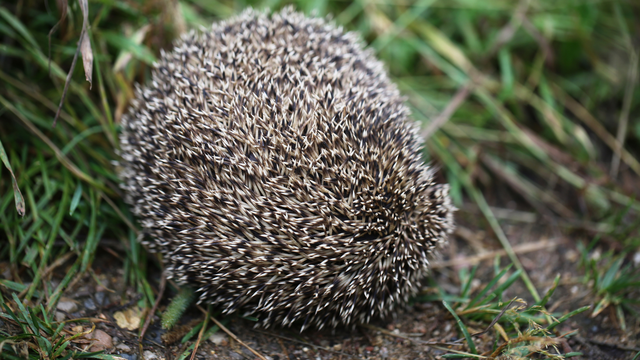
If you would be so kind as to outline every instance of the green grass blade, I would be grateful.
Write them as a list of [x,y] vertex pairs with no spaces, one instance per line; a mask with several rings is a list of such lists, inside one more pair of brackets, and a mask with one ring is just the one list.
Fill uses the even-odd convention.
[[445,307],[452,315],[456,321],[467,342],[468,345],[471,353],[476,354],[477,354],[477,350],[474,343],[472,338],[466,326],[461,320],[457,314],[446,301],[442,302]]

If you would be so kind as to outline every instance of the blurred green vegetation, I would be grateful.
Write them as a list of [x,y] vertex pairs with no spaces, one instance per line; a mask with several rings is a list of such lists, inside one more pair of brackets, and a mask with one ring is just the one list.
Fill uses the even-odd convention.
[[[631,258],[639,246],[637,230],[640,188],[640,91],[637,86],[640,39],[640,2],[620,0],[527,0],[299,1],[293,4],[307,14],[331,15],[336,23],[360,33],[387,66],[425,132],[425,159],[440,168],[441,180],[451,184],[453,199],[462,212],[472,209],[483,214],[479,226],[489,228],[506,251],[530,293],[537,304],[542,300],[517,258],[491,207],[515,202],[518,208],[537,213],[540,223],[589,234],[622,226],[631,230],[615,236],[597,237],[594,243],[582,247],[586,255],[599,243],[611,249],[609,262],[583,261],[589,279],[600,279],[593,289],[602,306],[613,302],[622,313],[634,310],[618,306],[640,287],[637,281],[619,282],[619,271],[632,271]],[[156,299],[147,278],[147,253],[136,241],[135,221],[122,201],[115,170],[118,144],[118,125],[137,84],[148,81],[152,64],[180,33],[238,13],[248,6],[276,10],[286,5],[283,1],[139,0],[89,0],[85,26],[80,2],[20,0],[0,3],[0,156],[0,261],[8,267],[8,277],[0,279],[0,303],[12,301],[11,291],[36,314],[51,322],[50,313],[67,286],[86,274],[93,275],[92,264],[101,239],[120,245],[126,280],[142,294],[148,307]],[[92,83],[85,81],[86,48],[76,53],[84,27],[87,31],[93,63],[91,67]],[[78,56],[56,128],[52,125],[74,57]],[[52,287],[50,281],[56,268],[65,268],[65,277]],[[16,206],[25,208],[25,216],[19,216]]]

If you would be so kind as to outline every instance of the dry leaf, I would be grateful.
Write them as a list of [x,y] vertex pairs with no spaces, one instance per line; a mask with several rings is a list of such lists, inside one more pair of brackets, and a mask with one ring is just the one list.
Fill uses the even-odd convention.
[[105,350],[113,347],[112,337],[102,330],[98,329],[91,333],[84,336],[88,339],[92,341],[92,345],[90,349],[92,352]]
[[113,315],[119,327],[130,330],[131,331],[139,328],[141,319],[141,312],[140,308],[136,307],[135,308],[131,308],[124,311],[118,311]]
[[81,326],[83,325],[78,325],[74,327],[73,326],[71,330],[76,333],[80,333],[84,331],[83,327]]
[[82,38],[80,42],[80,49],[82,53],[84,72],[85,70],[85,76],[87,81],[90,82],[90,90],[92,86],[92,78],[93,56],[90,39],[89,40],[88,27],[89,20],[88,15],[88,0],[78,0],[82,11],[83,19],[83,31]]
[[88,32],[87,30],[84,34],[81,44],[81,48],[83,63],[86,79],[90,84],[90,90],[92,87],[92,78],[93,56]]

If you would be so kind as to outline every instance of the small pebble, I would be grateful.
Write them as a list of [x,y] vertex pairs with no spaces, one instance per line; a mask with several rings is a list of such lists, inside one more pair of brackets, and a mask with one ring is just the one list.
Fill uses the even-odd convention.
[[65,298],[61,298],[57,305],[57,309],[61,311],[69,313],[73,313],[77,311],[78,307],[76,302],[70,299]]
[[151,360],[158,359],[157,355],[154,353],[148,350],[145,350],[143,354],[143,359],[146,360]]
[[61,322],[65,320],[66,316],[63,312],[59,311],[56,311],[55,314],[55,318],[56,322]]
[[123,343],[121,343],[117,345],[116,344],[115,348],[122,351],[126,352],[130,352],[131,350],[131,348],[127,345]]
[[97,292],[95,295],[95,297],[97,304],[101,306],[106,305],[106,301],[105,303],[106,297],[104,292]]
[[382,347],[379,352],[379,354],[382,359],[386,359],[388,357],[389,353],[387,348],[386,347]]
[[225,334],[219,333],[215,333],[209,337],[209,341],[216,345],[221,345],[222,343],[227,341],[227,337]]
[[137,354],[120,354],[118,355],[126,360],[137,360]]
[[244,356],[240,354],[235,352],[231,352],[230,355],[231,358],[236,359],[244,359]]
[[94,299],[88,298],[83,303],[84,307],[89,310],[96,310],[97,308],[93,300]]

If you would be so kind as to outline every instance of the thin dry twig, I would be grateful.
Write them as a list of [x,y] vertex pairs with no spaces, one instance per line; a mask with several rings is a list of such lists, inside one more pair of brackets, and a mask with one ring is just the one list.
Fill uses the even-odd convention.
[[77,255],[75,252],[71,251],[58,258],[51,264],[48,267],[44,269],[42,276],[43,279],[47,276],[56,268],[60,266],[65,263],[68,259],[75,255]]
[[82,11],[83,19],[83,23],[82,28],[70,69],[65,80],[65,83],[57,111],[53,121],[52,127],[56,127],[57,120],[60,115],[68,89],[76,64],[79,52],[82,52],[83,61],[83,65],[85,72],[86,80],[90,82],[90,89],[92,85],[92,76],[93,54],[91,48],[88,32],[89,23],[88,16],[88,0],[78,0]]
[[502,46],[510,41],[513,37],[518,29],[521,25],[524,19],[529,8],[529,4],[530,0],[521,0],[515,10],[511,18],[511,21],[498,32],[496,39],[491,49],[487,52],[488,56],[493,56]]
[[[207,326],[207,321],[209,312],[208,310],[206,315],[205,313],[205,319],[201,328],[198,334],[198,337],[195,344],[194,343],[194,348],[191,355],[190,360],[194,360],[198,349],[200,344],[202,340],[202,337]],[[210,311],[210,306],[209,309]]]
[[531,22],[525,14],[522,18],[522,27],[535,39],[539,46],[542,50],[543,57],[546,64],[551,65],[555,62],[555,58],[554,54],[553,49],[550,43],[538,30]]
[[[442,262],[433,262],[430,267],[434,269],[441,268],[464,265],[474,265],[482,261],[494,259],[497,256],[503,256],[508,255],[504,249],[488,252],[483,254],[460,258]],[[522,254],[537,251],[544,249],[550,250],[559,246],[558,241],[547,239],[531,243],[526,243],[512,247],[515,254]]]
[[73,72],[75,68],[79,52],[80,52],[80,46],[82,39],[83,41],[84,29],[80,37],[76,51],[73,58],[71,66],[66,78],[65,83],[61,97],[60,102],[53,121],[52,127],[56,127],[58,117],[59,117],[64,103]]
[[499,313],[485,329],[485,330],[471,334],[471,337],[476,337],[486,333],[490,331],[498,322],[506,312],[507,310],[511,308],[511,304],[517,299],[513,298],[515,299],[510,300],[508,304],[504,306],[500,313]]
[[423,139],[427,139],[433,135],[436,131],[446,123],[455,112],[462,103],[466,100],[469,95],[473,86],[469,83],[464,86],[458,90],[458,91],[447,105],[439,115],[421,132],[421,136]]
[[[266,358],[248,345],[237,337],[236,335],[227,328],[220,322],[212,316],[210,316],[210,318],[215,324],[232,338],[240,344],[246,348],[259,358],[262,360],[266,360]],[[208,314],[208,312],[198,305],[198,309],[203,312],[203,313]]]
[[277,337],[277,341],[278,341],[282,349],[284,355],[286,359],[290,358],[288,351],[281,338]]
[[151,310],[147,316],[139,337],[140,354],[142,354],[142,341],[144,340],[144,336],[156,311],[161,300],[166,286],[166,276],[163,271],[161,278],[157,297],[155,302]]
[[52,27],[48,34],[48,72],[50,77],[51,71],[51,38],[53,34],[64,21],[66,19],[68,7],[68,3],[67,0],[58,0],[56,2],[58,6],[59,10],[61,14],[59,19],[57,23]]

